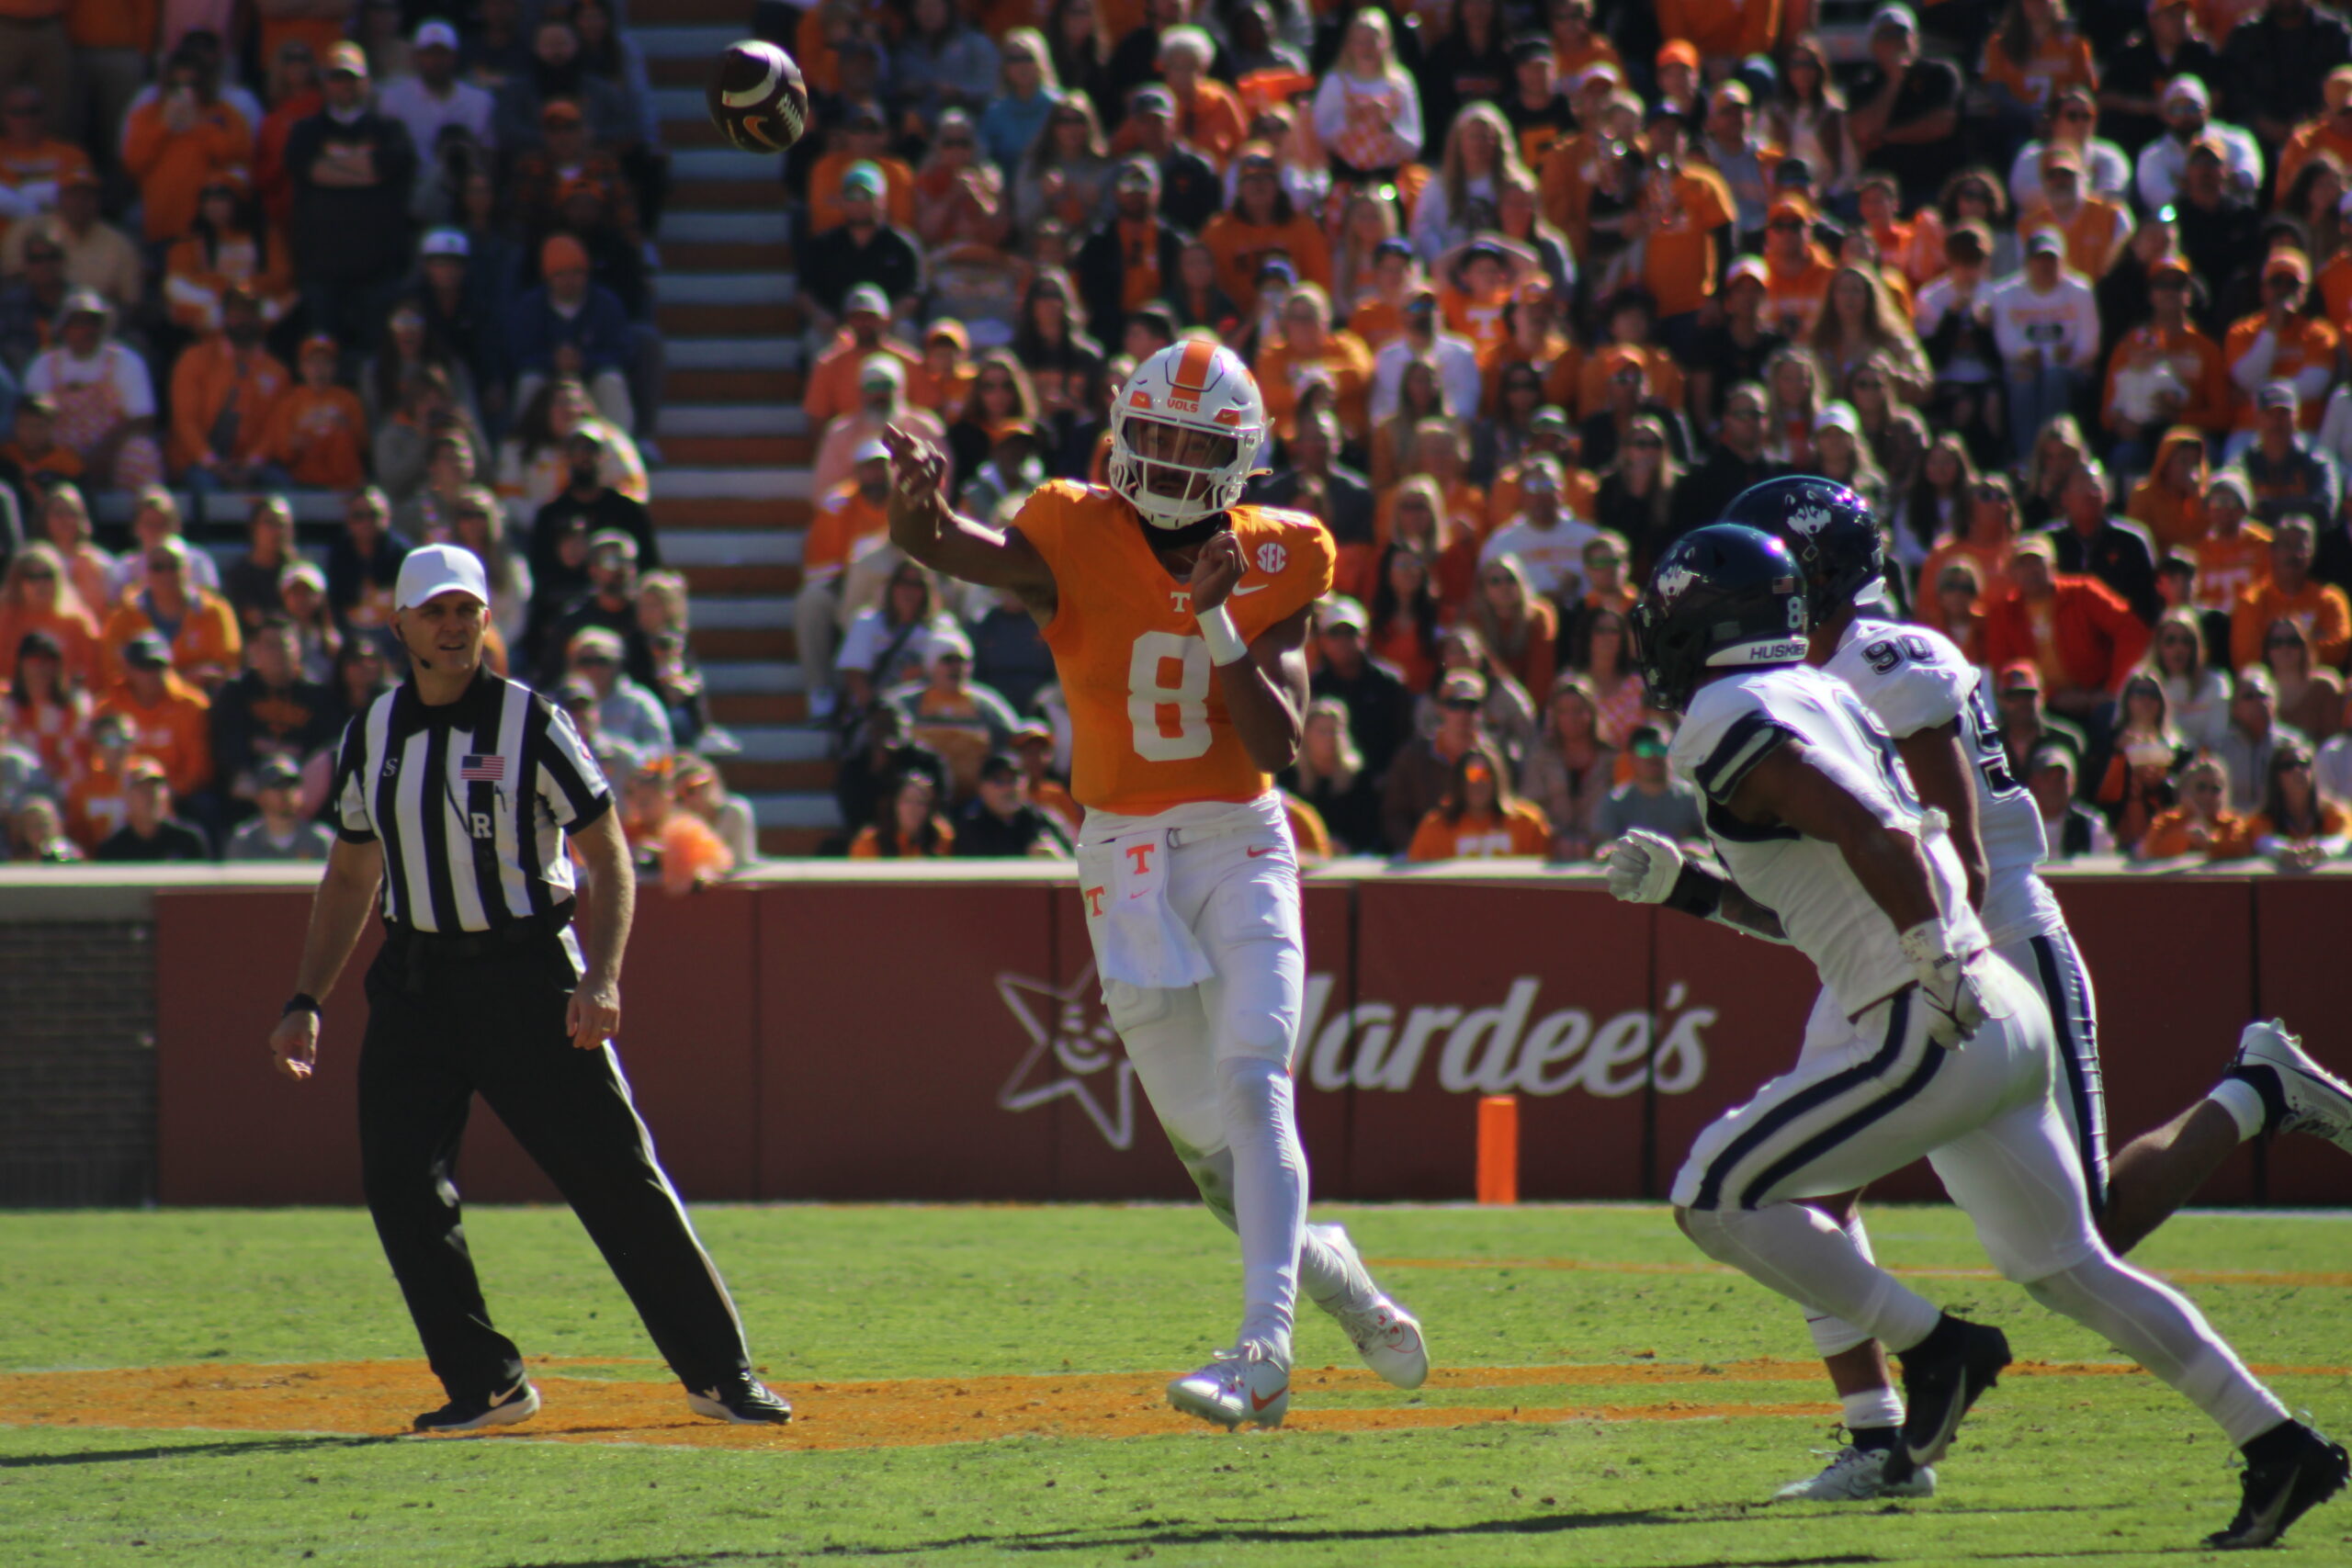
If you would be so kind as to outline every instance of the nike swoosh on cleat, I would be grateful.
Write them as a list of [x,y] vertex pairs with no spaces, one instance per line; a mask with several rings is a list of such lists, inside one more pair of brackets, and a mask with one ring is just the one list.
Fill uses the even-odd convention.
[[1254,1391],[1250,1391],[1250,1399],[1253,1412],[1261,1411],[1281,1397],[1287,1392],[1280,1389],[1272,1395],[1261,1398]]
[[1273,845],[1263,847],[1249,847],[1246,851],[1247,858],[1260,858],[1266,854],[1273,852]]

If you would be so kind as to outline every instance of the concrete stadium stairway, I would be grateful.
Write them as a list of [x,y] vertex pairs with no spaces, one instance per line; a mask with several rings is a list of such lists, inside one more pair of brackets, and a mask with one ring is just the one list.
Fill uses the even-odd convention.
[[652,510],[665,562],[684,572],[690,584],[694,649],[707,674],[716,716],[743,741],[743,753],[721,761],[730,786],[753,803],[765,852],[805,853],[837,825],[823,733],[809,725],[789,618],[804,531],[809,520],[815,434],[800,410],[804,355],[777,159],[730,151],[707,118],[702,94],[716,52],[746,33],[746,0],[664,0],[630,30],[645,55],[673,164],[673,189],[660,231],[659,322],[667,341],[668,367],[658,438],[666,462],[651,473]]

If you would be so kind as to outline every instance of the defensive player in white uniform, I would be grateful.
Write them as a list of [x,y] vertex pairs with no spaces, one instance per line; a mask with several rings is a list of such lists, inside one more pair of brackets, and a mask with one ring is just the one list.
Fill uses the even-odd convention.
[[2211,1415],[2248,1460],[2241,1509],[2212,1546],[2264,1545],[2345,1483],[2346,1454],[2289,1416],[2184,1298],[2114,1258],[2097,1233],[2075,1145],[2052,1094],[2056,1052],[2048,1013],[2036,988],[1991,950],[1941,814],[1920,804],[1894,744],[1849,686],[1805,664],[1807,615],[1800,568],[1776,537],[1722,523],[1689,534],[1663,555],[1631,624],[1652,700],[1686,715],[1668,759],[1707,797],[1706,823],[1723,871],[1687,860],[1670,841],[1630,836],[1611,848],[1611,890],[1792,943],[1814,962],[1825,986],[1796,1066],[1702,1131],[1672,1188],[1677,1221],[1701,1248],[1815,1313],[1851,1324],[1900,1356],[1907,1410],[1885,1479],[1899,1483],[1942,1456],[1966,1411],[2010,1360],[2004,1335],[1944,1313],[1872,1262],[1844,1228],[1805,1201],[1849,1193],[1924,1155],[1973,1223],[1992,1262],[2041,1303],[2097,1331]]
[[[1883,618],[1885,546],[1870,505],[1850,489],[1818,477],[1792,476],[1753,486],[1726,507],[1724,519],[1772,533],[1790,547],[1805,577],[1810,625],[1808,661],[1849,684],[1891,736],[1924,805],[1944,811],[1991,947],[2041,992],[2058,1045],[2057,1102],[2075,1141],[2094,1219],[2111,1251],[2124,1256],[2182,1206],[2240,1143],[2258,1135],[2302,1132],[2352,1149],[2352,1090],[2312,1060],[2277,1021],[2248,1024],[2226,1074],[2208,1098],[2128,1145],[2109,1166],[2094,990],[2057,901],[2038,872],[2047,854],[2041,814],[2028,792],[2011,777],[1981,671],[1934,629]],[[1852,1441],[1819,1473],[1781,1490],[1782,1499],[1838,1501],[1931,1494],[1935,1472],[1922,1469],[1896,1488],[1884,1485],[1882,1470],[1904,1417],[1882,1348],[1849,1324],[1815,1315],[1809,1325],[1841,1396]],[[1820,1202],[1866,1255],[1871,1247],[1858,1213],[1858,1193]]]
[[1329,588],[1336,551],[1327,529],[1307,514],[1237,504],[1266,428],[1261,394],[1239,356],[1209,342],[1188,339],[1145,360],[1114,400],[1107,488],[1055,481],[1034,491],[1005,532],[955,515],[940,489],[944,459],[895,428],[886,432],[896,477],[888,514],[892,541],[924,566],[1019,596],[1051,649],[1073,724],[1073,794],[1087,809],[1079,849],[1080,892],[1108,1015],[1170,1141],[1213,1213],[1241,1237],[1245,1311],[1234,1347],[1169,1386],[1175,1407],[1223,1426],[1279,1426],[1288,1409],[1295,1302],[1301,1290],[1339,1321],[1368,1364],[1394,1385],[1419,1387],[1430,1366],[1419,1324],[1372,1280],[1344,1229],[1306,1224],[1307,1181],[1291,1079],[1306,976],[1296,854],[1272,774],[1295,759],[1308,689],[1303,647],[1314,604]]

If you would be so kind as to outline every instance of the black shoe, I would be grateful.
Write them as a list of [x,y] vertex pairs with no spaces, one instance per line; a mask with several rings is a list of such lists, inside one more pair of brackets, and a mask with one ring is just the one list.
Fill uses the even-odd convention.
[[2346,1450],[2299,1423],[2290,1423],[2294,1441],[2291,1453],[2266,1463],[2249,1463],[2242,1478],[2243,1498],[2237,1513],[2229,1528],[2206,1538],[2206,1547],[2227,1550],[2264,1547],[2278,1541],[2295,1519],[2343,1489],[2352,1467]]
[[1927,1340],[1900,1356],[1906,1414],[1900,1444],[1885,1464],[1886,1483],[1898,1483],[1944,1456],[1962,1420],[1981,1393],[1996,1385],[1998,1374],[2011,1360],[2006,1336],[1997,1328],[1968,1323],[1946,1314]]
[[453,1399],[438,1410],[417,1416],[412,1428],[417,1432],[461,1432],[521,1422],[538,1413],[541,1400],[535,1388],[526,1381],[506,1393],[491,1398]]
[[688,1391],[688,1405],[697,1415],[741,1425],[785,1424],[792,1420],[792,1405],[756,1379],[744,1374],[713,1389],[698,1393]]

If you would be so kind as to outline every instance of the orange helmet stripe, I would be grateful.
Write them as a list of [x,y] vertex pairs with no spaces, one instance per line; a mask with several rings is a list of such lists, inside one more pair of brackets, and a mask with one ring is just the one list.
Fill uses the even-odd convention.
[[1196,394],[1204,393],[1217,344],[1204,339],[1195,338],[1188,341],[1171,378],[1171,387]]

